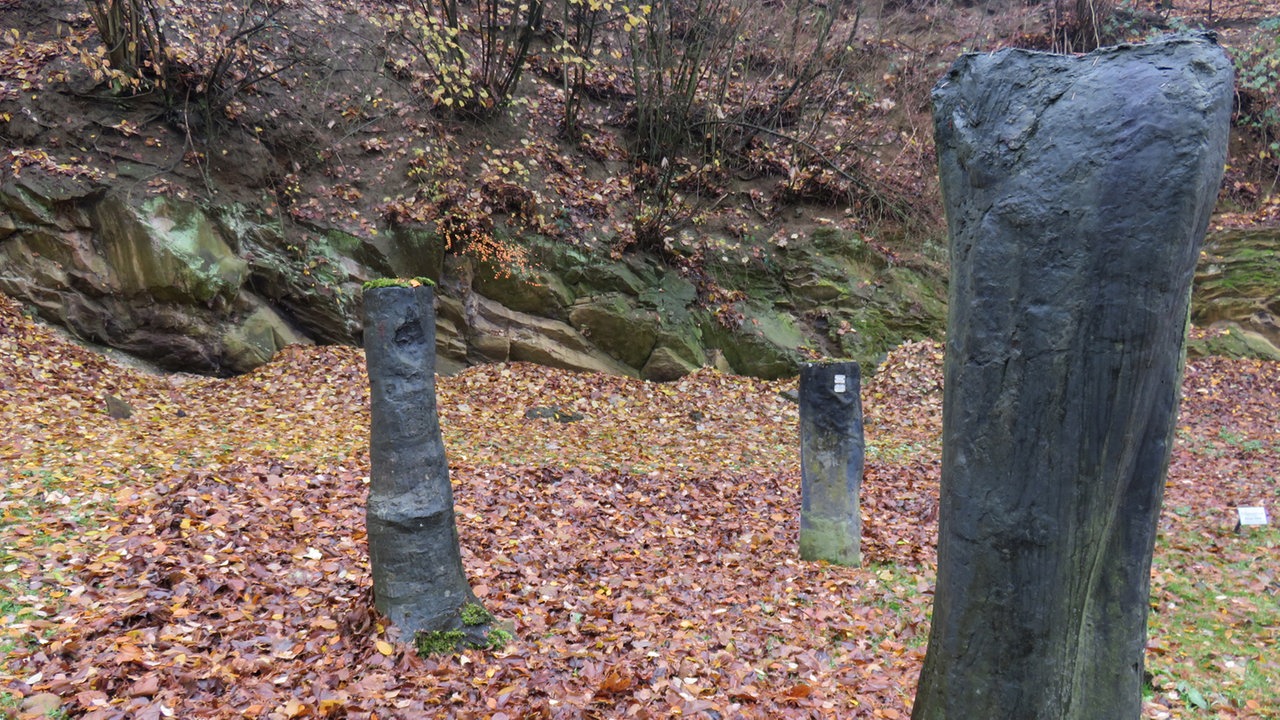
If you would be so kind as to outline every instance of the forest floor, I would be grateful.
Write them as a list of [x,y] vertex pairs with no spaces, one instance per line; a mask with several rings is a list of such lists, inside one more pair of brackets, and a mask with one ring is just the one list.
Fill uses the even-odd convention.
[[[506,647],[424,658],[371,612],[363,509],[369,472],[367,386],[362,353],[353,347],[291,348],[259,370],[233,379],[144,374],[65,341],[0,295],[0,474],[0,715],[16,717],[161,718],[627,717],[782,718],[906,718],[924,652],[934,577],[941,400],[941,346],[928,342],[900,347],[864,387],[868,459],[862,493],[865,565],[849,568],[797,560],[799,501],[797,406],[779,394],[795,386],[701,371],[673,384],[659,384],[517,364],[480,366],[438,381],[439,411],[451,469],[464,564],[476,595],[515,635]],[[1237,505],[1280,507],[1280,365],[1212,358],[1190,361],[1153,571],[1146,718],[1280,718],[1280,584],[1275,526],[1234,532]],[[585,416],[573,424],[524,417],[535,406],[556,406]],[[107,394],[131,405],[132,417],[115,420],[106,413]]]

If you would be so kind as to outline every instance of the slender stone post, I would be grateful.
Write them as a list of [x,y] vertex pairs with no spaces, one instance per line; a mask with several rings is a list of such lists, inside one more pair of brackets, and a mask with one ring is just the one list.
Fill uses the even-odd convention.
[[1013,50],[963,56],[934,90],[936,136],[952,260],[945,376],[938,574],[930,639],[913,711],[914,720],[1135,720],[1140,716],[1151,560],[1177,409],[1191,280],[1223,171],[1232,103],[1232,62],[1209,36],[1103,49],[1079,58]]
[[366,514],[376,607],[397,626],[408,632],[464,629],[480,637],[487,628],[461,622],[462,607],[477,602],[463,571],[449,473],[437,415],[435,392],[435,316],[433,287],[424,285],[415,287],[395,286],[369,288],[364,291],[364,344],[371,392],[370,487]]
[[806,560],[823,560],[842,565],[858,566],[861,559],[860,489],[864,463],[863,417],[860,396],[860,367],[852,362],[801,365],[799,386],[802,486],[802,506],[799,542],[801,559]]

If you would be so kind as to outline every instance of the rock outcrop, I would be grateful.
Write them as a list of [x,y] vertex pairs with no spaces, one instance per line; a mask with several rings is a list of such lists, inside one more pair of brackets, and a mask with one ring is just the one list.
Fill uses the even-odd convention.
[[[400,228],[370,238],[282,223],[277,212],[237,205],[212,210],[191,202],[166,198],[137,199],[91,182],[27,173],[0,183],[0,289],[83,339],[120,349],[171,370],[231,375],[255,368],[288,343],[359,343],[359,285],[368,278],[428,276],[438,280],[437,368],[451,373],[473,363],[519,360],[668,381],[710,364],[736,373],[772,377],[793,374],[804,350],[854,359],[871,369],[885,350],[906,339],[938,335],[946,309],[939,269],[896,263],[856,236],[822,228],[771,251],[766,267],[713,266],[721,286],[743,289],[748,297],[734,305],[735,318],[715,317],[688,277],[652,259],[640,256],[613,257],[558,243],[534,243],[536,268],[529,277],[504,276],[448,254],[440,240],[425,230]],[[1209,238],[1197,275],[1194,322],[1228,331],[1190,346],[1191,352],[1280,358],[1274,263],[1277,232],[1232,230]]]
[[242,289],[253,279],[250,263],[240,256],[205,214],[192,205],[153,198],[135,207],[123,196],[72,181],[41,183],[34,175],[0,185],[1,223],[11,228],[0,242],[0,291],[34,305],[41,315],[85,339],[118,348],[169,369],[213,373],[240,373],[263,363],[286,344],[310,342],[278,309]]
[[1280,361],[1280,227],[1248,230],[1226,230],[1211,234],[1206,240],[1196,272],[1196,289],[1193,295],[1192,322],[1198,326],[1218,329],[1222,332],[1194,342],[1188,348],[1194,354],[1218,354],[1236,357],[1257,357]]
[[668,382],[708,364],[741,374],[776,377],[793,374],[805,351],[852,357],[870,367],[889,346],[939,331],[944,310],[941,275],[935,270],[896,266],[855,236],[821,229],[778,250],[767,264],[713,267],[715,283],[745,291],[734,303],[712,309],[694,282],[669,266],[642,255],[613,256],[554,242],[531,240],[536,269],[520,277],[446,253],[442,242],[425,229],[394,228],[366,240],[338,231],[281,222],[279,208],[236,205],[211,209],[190,201],[159,196],[138,198],[92,182],[38,174],[34,169],[0,184],[0,289],[85,340],[120,349],[168,369],[214,374],[240,374],[265,362],[288,343],[360,343],[360,284],[372,278],[427,276],[439,282],[437,325],[438,369],[447,373],[478,362],[524,361]]

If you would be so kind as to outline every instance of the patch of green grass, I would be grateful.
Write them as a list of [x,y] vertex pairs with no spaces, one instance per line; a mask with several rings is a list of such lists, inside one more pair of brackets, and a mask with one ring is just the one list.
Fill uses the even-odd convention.
[[7,588],[0,588],[0,616],[7,619],[20,620],[28,616],[33,616],[31,609],[25,605],[17,601],[16,596],[12,595]]
[[1242,433],[1236,432],[1224,427],[1219,430],[1219,439],[1230,445],[1238,447],[1242,450],[1256,452],[1265,450],[1267,446],[1265,442],[1255,439],[1249,439]]
[[[17,717],[20,713],[24,701],[20,696],[8,691],[0,691],[0,717],[4,718]],[[60,707],[44,713],[43,717],[53,720],[66,720],[72,717],[67,709]]]
[[1221,457],[1224,453],[1213,441],[1200,435],[1192,434],[1188,429],[1178,428],[1177,433],[1177,441],[1193,454],[1212,458]]
[[1250,530],[1238,535],[1227,533],[1207,538],[1202,531],[1185,530],[1174,536],[1162,535],[1158,542],[1154,564],[1149,635],[1148,671],[1152,674],[1152,692],[1167,703],[1180,704],[1191,712],[1212,712],[1214,708],[1249,708],[1267,717],[1280,716],[1280,663],[1273,652],[1280,640],[1280,609],[1268,573],[1280,544],[1280,529],[1268,527]]
[[866,443],[865,450],[865,457],[869,460],[885,462],[899,462],[917,457],[927,449],[928,445],[923,442],[897,443],[889,443],[881,441],[871,441]]
[[[899,565],[874,565],[870,570],[876,575],[877,583],[884,591],[868,595],[864,600],[889,611],[894,615],[900,615],[912,610],[918,610],[922,606],[931,606],[931,602],[922,597],[922,584],[932,588],[933,578],[923,576],[921,568],[905,568]],[[925,641],[924,635],[919,636],[914,644],[919,644]]]
[[[110,496],[102,493],[87,494],[76,471],[62,466],[25,468],[0,489],[0,588],[0,626],[10,631],[0,638],[0,671],[7,672],[14,655],[38,647],[41,638],[13,627],[55,614],[61,610],[67,588],[77,582],[60,563],[48,563],[49,548],[59,545],[83,547],[92,531],[101,525],[99,518],[113,506]],[[29,573],[34,569],[41,574],[41,582],[31,585]],[[11,528],[21,528],[21,532],[10,532]]]
[[514,640],[514,635],[511,631],[501,628],[494,628],[487,634],[487,648],[494,651],[499,651],[505,648],[508,644]]

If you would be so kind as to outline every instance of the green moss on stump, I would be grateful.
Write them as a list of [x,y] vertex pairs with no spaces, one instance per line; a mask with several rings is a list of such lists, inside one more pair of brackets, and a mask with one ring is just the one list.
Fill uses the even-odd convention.
[[460,630],[422,631],[416,634],[414,643],[419,655],[424,657],[432,655],[445,654],[456,652],[466,639],[466,633]]
[[851,528],[849,523],[827,518],[809,516],[805,518],[799,534],[800,555],[802,560],[809,561],[823,560],[837,565],[853,567],[859,566],[861,562],[860,539],[856,528]]
[[414,643],[419,655],[425,657],[433,655],[450,654],[465,649],[500,651],[514,640],[513,632],[505,628],[497,627],[482,633],[470,633],[464,630],[423,631],[416,634]]
[[489,650],[497,651],[506,647],[515,637],[509,626],[490,627],[495,623],[496,618],[480,604],[469,602],[459,608],[459,618],[463,628],[455,629],[417,632],[414,639],[414,645],[420,655],[425,656],[453,653],[464,649]]
[[467,626],[478,626],[487,624],[492,622],[494,618],[483,606],[475,603],[468,603],[462,606],[460,613],[463,624]]

